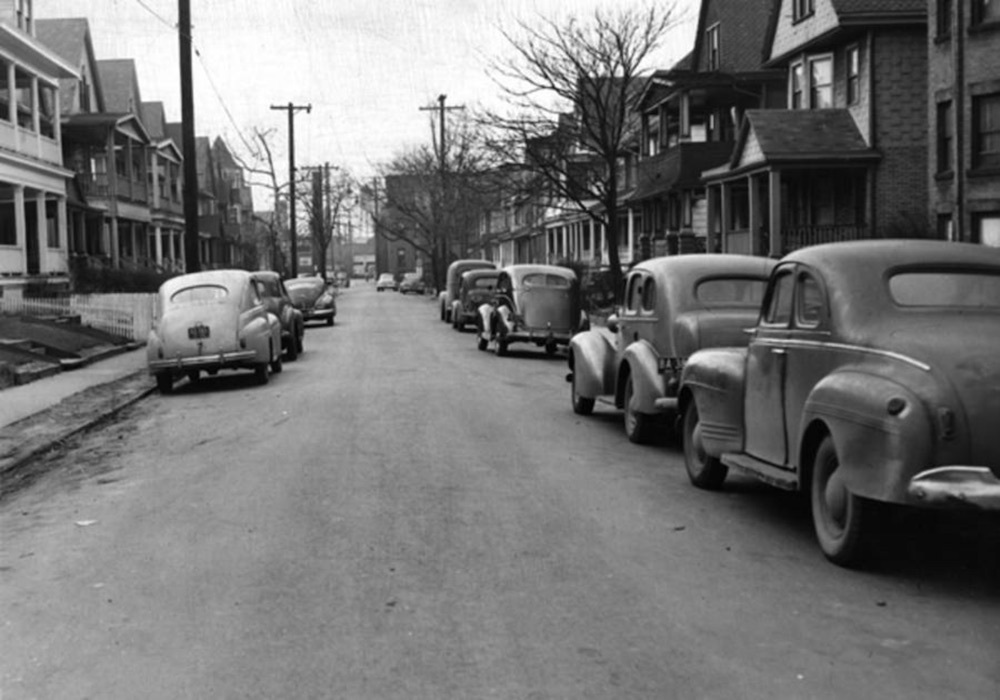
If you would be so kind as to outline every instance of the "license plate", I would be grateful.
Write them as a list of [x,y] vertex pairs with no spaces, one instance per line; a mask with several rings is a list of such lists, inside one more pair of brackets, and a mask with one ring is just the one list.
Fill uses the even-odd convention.
[[198,324],[188,328],[188,337],[193,340],[207,338],[210,336],[210,331],[209,327],[202,324]]

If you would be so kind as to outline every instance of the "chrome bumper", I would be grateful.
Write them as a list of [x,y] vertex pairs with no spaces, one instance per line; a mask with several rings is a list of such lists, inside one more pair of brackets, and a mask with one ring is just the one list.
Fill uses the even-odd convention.
[[209,367],[246,366],[256,360],[256,352],[252,350],[244,351],[174,358],[158,360],[149,360],[148,365],[150,372],[170,370],[180,370]]
[[945,466],[926,470],[916,475],[911,479],[907,490],[909,495],[916,500],[918,505],[935,506],[967,506],[990,510],[1000,510],[1000,480],[987,467],[959,466]]

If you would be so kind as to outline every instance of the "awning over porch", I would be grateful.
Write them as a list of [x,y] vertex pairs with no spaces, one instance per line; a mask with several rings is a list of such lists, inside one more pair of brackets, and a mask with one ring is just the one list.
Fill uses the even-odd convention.
[[819,166],[825,164],[865,163],[880,160],[880,154],[868,145],[849,111],[845,109],[823,109],[819,110],[747,110],[737,142],[728,165],[702,173],[707,182],[722,180],[762,168],[786,165]]

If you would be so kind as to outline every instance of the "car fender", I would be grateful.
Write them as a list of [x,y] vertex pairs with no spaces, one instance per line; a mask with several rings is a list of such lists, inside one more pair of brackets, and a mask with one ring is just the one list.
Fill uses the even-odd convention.
[[609,395],[615,393],[615,335],[605,328],[596,328],[574,334],[569,343],[568,365],[573,375],[577,393],[583,398],[595,398],[602,395]]
[[440,311],[442,318],[447,319],[447,291],[441,291],[438,296]]
[[745,374],[747,348],[712,348],[695,352],[687,361],[682,372],[679,394],[678,412],[682,415],[690,401],[694,401],[698,411],[701,430],[702,445],[708,455],[717,457],[724,452],[741,452],[744,447],[744,405]]
[[628,376],[632,377],[635,406],[635,410],[641,413],[650,414],[662,412],[655,407],[656,400],[664,396],[662,377],[658,370],[658,355],[652,345],[643,339],[627,345],[618,369],[616,387],[616,404],[620,407],[624,406],[625,385]]
[[856,369],[835,372],[823,378],[811,391],[804,405],[802,427],[796,442],[799,465],[808,470],[821,437],[827,433],[832,436],[847,488],[854,494],[874,500],[907,503],[906,488],[911,477],[934,463],[936,422],[927,405],[909,386],[882,375]]
[[491,322],[493,311],[493,306],[485,302],[476,309],[476,326],[482,336],[487,339],[491,339],[493,331]]
[[499,335],[503,336],[511,332],[515,329],[515,323],[511,309],[507,305],[502,305],[494,309],[494,332]]
[[460,301],[456,300],[451,303],[451,318],[453,322],[461,313],[461,305]]

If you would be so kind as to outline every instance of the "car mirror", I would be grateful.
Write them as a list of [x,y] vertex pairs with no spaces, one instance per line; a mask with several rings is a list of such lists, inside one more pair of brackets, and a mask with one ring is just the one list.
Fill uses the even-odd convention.
[[613,333],[618,333],[620,327],[619,322],[619,318],[617,314],[611,314],[607,319],[606,323],[606,327]]

